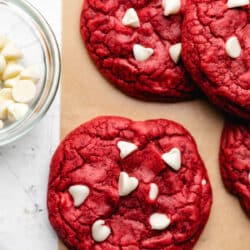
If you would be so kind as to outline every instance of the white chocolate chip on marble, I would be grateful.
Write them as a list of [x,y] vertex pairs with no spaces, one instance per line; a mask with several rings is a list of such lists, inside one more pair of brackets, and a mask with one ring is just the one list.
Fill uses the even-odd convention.
[[181,0],[163,0],[162,3],[164,11],[164,15],[167,16],[174,14],[176,14],[180,11],[181,7]]
[[1,53],[0,55],[0,73],[1,75],[4,71],[6,67],[6,62],[5,58]]
[[102,242],[106,240],[109,236],[111,233],[111,229],[107,226],[105,225],[105,221],[103,220],[97,220],[92,226],[92,238],[97,242]]
[[4,123],[1,119],[0,122],[0,130],[4,128]]
[[27,113],[29,109],[29,106],[27,104],[17,103],[12,103],[8,105],[8,117],[9,121],[14,122],[19,120],[23,118]]
[[20,80],[13,86],[12,95],[15,101],[21,103],[28,103],[34,99],[36,94],[36,87],[34,83],[30,80]]
[[21,58],[23,57],[21,56],[23,56],[21,51],[14,43],[10,42],[6,44],[3,49],[1,53],[2,53],[2,54],[6,59],[7,60],[17,60]]
[[77,207],[78,207],[83,204],[86,199],[89,195],[90,191],[89,187],[88,187],[85,185],[74,185],[69,188],[69,192],[71,195],[74,201],[74,206]]
[[236,58],[240,56],[241,52],[241,48],[238,38],[235,36],[233,36],[229,38],[226,42],[225,48],[228,55],[232,58]]
[[177,171],[181,168],[181,153],[179,149],[177,148],[173,148],[172,150],[162,155],[162,158],[166,164],[167,164],[173,169]]
[[159,193],[159,189],[157,185],[158,184],[152,183],[151,182],[150,187],[149,198],[152,200],[156,200],[156,197],[157,199]]
[[182,47],[181,43],[179,43],[172,45],[169,49],[169,53],[171,58],[176,65],[179,61],[181,56],[182,49]]
[[39,81],[40,77],[39,71],[38,71],[37,67],[33,66],[30,66],[26,68],[20,73],[20,78],[22,79],[34,81],[32,82],[37,83]]
[[123,159],[130,155],[131,154],[139,148],[133,143],[128,142],[124,141],[119,141],[117,144],[118,149],[119,147],[120,153],[120,157]]
[[170,224],[171,222],[169,218],[164,214],[159,213],[155,213],[151,215],[149,219],[150,224],[152,229],[155,230],[163,230],[167,228]]
[[248,0],[228,0],[227,4],[228,8],[235,8],[245,6],[249,4],[250,4],[250,1]]
[[136,60],[140,62],[146,61],[147,59],[153,55],[154,51],[152,48],[147,48],[139,44],[135,44],[133,47],[133,53]]
[[130,177],[126,172],[121,172],[119,177],[118,184],[118,192],[120,196],[126,196],[131,193],[138,187],[139,183],[138,179],[134,177]]
[[139,18],[137,14],[137,13],[134,8],[129,8],[125,13],[125,14],[122,19],[122,23],[123,25],[132,27],[136,28],[140,26],[140,23]]
[[24,68],[20,65],[15,63],[8,63],[3,73],[3,79],[4,81],[9,79],[12,78],[13,78],[20,74],[23,69]]

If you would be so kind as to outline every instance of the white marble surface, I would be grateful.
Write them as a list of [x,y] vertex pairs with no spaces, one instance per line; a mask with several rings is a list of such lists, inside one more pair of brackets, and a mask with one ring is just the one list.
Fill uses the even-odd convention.
[[[57,250],[57,239],[47,220],[46,201],[47,182],[50,158],[59,141],[59,99],[57,95],[56,100],[45,117],[33,131],[17,142],[5,147],[0,148],[0,250]],[[58,39],[61,44],[61,0],[28,0],[41,11],[51,25]]]

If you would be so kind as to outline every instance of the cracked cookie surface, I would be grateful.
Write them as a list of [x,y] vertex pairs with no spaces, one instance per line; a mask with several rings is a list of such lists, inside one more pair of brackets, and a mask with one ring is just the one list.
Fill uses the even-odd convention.
[[250,5],[229,8],[226,0],[218,0],[214,1],[208,0],[190,0],[186,6],[185,11],[185,17],[183,22],[182,35],[182,43],[183,49],[182,56],[186,66],[193,78],[212,102],[225,111],[235,115],[244,119],[250,119],[250,24]]
[[[201,234],[208,219],[212,202],[212,193],[206,170],[197,150],[196,145],[191,135],[180,125],[171,121],[161,119],[142,122],[135,122],[131,120],[119,117],[99,117],[84,124],[69,134],[59,146],[52,159],[48,191],[48,208],[50,221],[59,236],[70,249],[83,250],[144,250],[149,249],[160,250],[171,250],[192,249]],[[124,196],[120,196],[118,191],[119,187],[118,182],[121,172],[137,179],[139,184],[134,186]],[[76,207],[69,190],[74,185],[82,185],[89,188],[89,193],[84,193],[84,201]],[[93,224],[100,219],[105,223],[106,234],[102,242],[96,242],[93,237]],[[150,216],[160,213],[169,219],[162,230],[152,230],[150,223]],[[175,169],[169,167],[177,160],[173,156],[179,149],[180,155],[180,167]],[[119,149],[129,144],[123,142],[129,142],[130,148],[126,148],[126,155],[121,153]],[[162,159],[163,154],[168,159],[169,165]],[[157,220],[154,225],[159,226]],[[132,148],[132,143],[137,146]]]
[[[171,59],[170,52],[170,47],[181,42],[181,26],[182,18],[181,14],[177,14],[166,17],[163,9],[161,0],[142,0],[138,1],[134,0],[130,1],[120,0],[85,0],[81,16],[81,34],[90,55],[99,69],[111,83],[120,89],[125,93],[131,96],[146,100],[151,100],[172,102],[191,99],[197,96],[199,92],[196,87],[192,82],[181,61],[176,63]],[[148,48],[153,49],[153,54],[146,61],[137,61],[133,53],[133,45],[138,44]],[[123,24],[122,20],[126,12],[129,8],[133,8],[137,14],[140,22],[140,26],[135,28]]]
[[222,178],[226,187],[230,192],[238,197],[243,208],[250,217],[250,152],[250,125],[245,123],[239,123],[227,122],[225,125],[221,140],[220,161]]

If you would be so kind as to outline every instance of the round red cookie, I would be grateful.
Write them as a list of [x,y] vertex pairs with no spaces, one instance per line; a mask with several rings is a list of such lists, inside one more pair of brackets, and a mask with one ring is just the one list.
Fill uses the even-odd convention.
[[230,192],[238,197],[243,208],[250,217],[250,124],[227,122],[224,128],[221,140],[220,161],[222,178],[226,187]]
[[[244,119],[250,119],[250,24],[250,5],[239,6],[239,3],[245,1],[229,0],[217,0],[213,1],[209,0],[192,0],[186,5],[182,31],[182,45],[183,49],[182,56],[186,66],[193,78],[198,84],[211,101],[225,111],[235,115]],[[233,6],[238,5],[238,7]]]
[[82,125],[67,136],[58,148],[52,160],[49,180],[48,195],[48,208],[50,221],[58,235],[71,250],[135,250],[152,249],[157,250],[192,249],[199,237],[208,219],[212,201],[212,196],[210,184],[204,164],[200,157],[195,143],[191,135],[181,126],[173,122],[161,119],[142,122],[136,122],[120,117],[100,117]]
[[[85,0],[81,16],[80,26],[81,34],[90,55],[102,73],[117,87],[127,94],[131,96],[146,100],[150,100],[171,102],[191,99],[197,96],[198,91],[194,84],[193,84],[180,59],[178,61],[178,55],[181,51],[181,28],[182,18],[181,14],[175,14],[164,17],[164,10],[162,4],[162,0],[143,0],[139,1],[135,0],[130,1],[120,0]],[[134,45],[140,45],[151,50],[149,58],[143,61],[137,60],[134,54]],[[123,18],[132,7],[132,16],[136,14],[139,22],[136,27],[131,27],[129,23],[136,24],[132,21],[123,23]],[[170,47],[177,58],[178,62],[174,62],[170,55]],[[175,49],[171,46],[178,45]]]

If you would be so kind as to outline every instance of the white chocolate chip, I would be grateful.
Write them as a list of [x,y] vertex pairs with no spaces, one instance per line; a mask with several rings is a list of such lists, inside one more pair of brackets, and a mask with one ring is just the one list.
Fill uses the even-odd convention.
[[19,83],[20,77],[19,75],[13,78],[7,79],[8,80],[4,81],[4,85],[8,88],[13,88],[16,84],[18,81]]
[[201,183],[204,187],[207,183],[207,182],[204,178]]
[[9,105],[13,103],[13,101],[9,100],[1,100],[0,98],[0,119],[3,120],[7,119],[8,115],[8,109]]
[[240,56],[241,52],[241,48],[238,38],[236,36],[232,36],[234,37],[230,37],[226,42],[226,44],[225,48],[228,55],[232,58],[236,58]]
[[111,229],[107,226],[105,225],[105,221],[103,220],[97,220],[92,226],[92,238],[97,242],[102,242],[106,240],[109,236],[111,233]]
[[32,81],[28,80],[19,80],[14,86],[12,91],[12,95],[15,101],[21,103],[28,103],[33,100],[36,94],[36,87],[34,83]]
[[163,0],[162,3],[164,10],[164,15],[167,16],[174,14],[176,14],[180,11],[181,7],[181,0]]
[[17,103],[10,103],[12,104],[8,105],[8,117],[9,121],[14,122],[19,120],[23,118],[27,113],[29,109],[29,106],[27,104]]
[[182,47],[181,43],[176,43],[178,44],[172,45],[169,49],[169,53],[171,58],[175,64],[177,64],[181,56],[182,48]]
[[13,100],[12,93],[12,89],[6,88],[4,88],[0,90],[0,100]]
[[249,0],[228,0],[227,4],[228,8],[233,8],[245,6],[249,4],[250,2]]
[[120,196],[126,196],[132,192],[138,187],[139,183],[138,179],[134,177],[129,177],[129,175],[125,172],[121,172],[120,177],[119,175],[118,188],[118,192]]
[[126,12],[122,20],[122,24],[126,26],[130,26],[136,28],[140,26],[140,23],[139,18],[137,14],[137,13],[134,8],[129,8]]
[[142,62],[142,61],[146,61],[147,59],[153,55],[154,51],[152,48],[147,48],[143,46],[142,46],[139,44],[135,44],[133,47],[133,53],[136,60]]
[[7,44],[8,40],[8,38],[6,36],[2,35],[0,35],[0,49],[4,49],[2,48]]
[[4,71],[6,67],[6,61],[3,55],[1,53],[0,55],[0,73],[1,75]]
[[23,69],[23,67],[18,64],[14,63],[8,63],[3,73],[3,80],[7,80],[8,79],[13,78],[20,74]]
[[149,221],[152,229],[155,230],[163,230],[167,228],[170,224],[171,222],[169,218],[164,214],[156,213],[155,213],[151,215]]
[[177,171],[180,169],[181,165],[181,153],[179,149],[177,148],[173,148],[171,151],[166,153],[162,155],[162,158],[165,162],[166,163],[172,168]]
[[20,49],[18,48],[17,47],[14,43],[10,42],[6,44],[2,51],[2,55],[8,60],[17,60],[21,58],[22,58],[22,53]]
[[1,119],[0,122],[0,130],[4,128],[4,123]]
[[159,189],[157,185],[155,183],[151,183],[150,186],[149,198],[152,200],[156,200],[157,197],[159,193]]
[[86,199],[88,196],[90,192],[89,188],[85,185],[74,185],[69,188],[69,192],[71,195],[74,201],[74,206],[77,207],[78,207],[83,204]]
[[34,82],[35,83],[39,82],[40,76],[39,72],[37,68],[38,67],[32,66],[25,68],[20,74],[21,79],[30,80]]
[[138,147],[134,144],[129,142],[123,141],[119,141],[117,144],[118,149],[119,147],[120,152],[120,156],[123,160],[125,158],[132,153],[138,149]]

